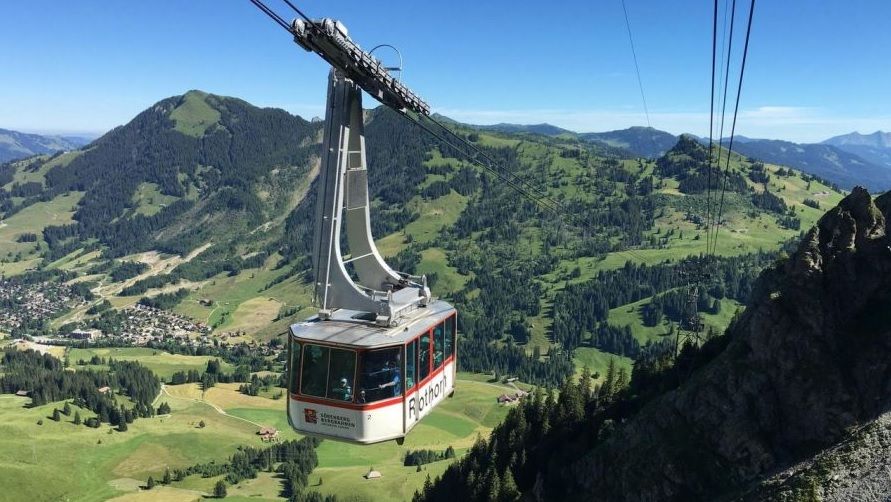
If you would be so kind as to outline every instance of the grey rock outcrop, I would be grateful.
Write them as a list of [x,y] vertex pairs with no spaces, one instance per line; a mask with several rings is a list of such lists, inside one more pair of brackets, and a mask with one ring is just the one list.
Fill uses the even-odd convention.
[[805,237],[795,254],[761,274],[748,309],[726,334],[731,338],[727,348],[681,387],[655,400],[602,444],[571,465],[571,478],[577,480],[579,496],[596,500],[711,500],[742,495],[766,476],[808,458],[843,439],[854,428],[871,422],[891,408],[891,201],[889,193],[875,200],[863,188],[855,188],[836,208],[831,209]]

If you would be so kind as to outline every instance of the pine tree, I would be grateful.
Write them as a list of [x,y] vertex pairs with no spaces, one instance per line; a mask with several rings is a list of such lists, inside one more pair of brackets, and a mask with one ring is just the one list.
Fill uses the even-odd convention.
[[163,484],[168,485],[171,483],[171,474],[169,468],[166,468],[165,471],[162,481]]
[[79,425],[83,422],[82,421],[79,411],[75,411],[74,419],[73,421],[74,425]]
[[505,473],[501,480],[501,484],[498,497],[498,501],[508,502],[512,502],[519,499],[520,493],[510,469],[508,469]]
[[432,489],[432,482],[429,473],[428,473],[425,480],[423,487],[422,493],[426,495],[430,494]]
[[61,416],[60,411],[56,408],[54,408],[52,415],[52,420],[58,422],[61,420]]
[[616,376],[616,371],[615,358],[610,358],[606,376],[600,388],[600,399],[607,402],[611,401],[615,392]]
[[156,483],[152,476],[149,476],[146,483],[146,489],[149,490],[153,489]]
[[497,471],[492,463],[489,467],[489,473],[486,478],[484,487],[486,491],[483,493],[485,500],[497,501],[499,498],[499,494],[501,490],[501,480]]
[[626,388],[629,382],[627,371],[624,367],[619,369],[617,380],[615,387],[615,391],[618,393]]
[[215,484],[213,492],[215,498],[225,498],[227,495],[227,490],[226,483],[222,480],[220,480]]
[[62,412],[64,415],[69,416],[70,416],[71,412],[71,407],[69,403],[67,402],[65,402]]
[[589,400],[591,396],[591,373],[589,368],[586,364],[583,368],[579,381],[581,393],[585,401]]
[[121,432],[125,432],[128,430],[128,426],[126,421],[121,421],[118,426],[118,431]]

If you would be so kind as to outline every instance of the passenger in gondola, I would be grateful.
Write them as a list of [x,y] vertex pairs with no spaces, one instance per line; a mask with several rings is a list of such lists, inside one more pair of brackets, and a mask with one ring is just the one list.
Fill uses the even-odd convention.
[[393,396],[397,396],[401,395],[401,374],[399,366],[399,357],[398,354],[396,363],[388,362],[386,370],[389,375],[389,381],[379,385],[378,389],[383,389],[389,387],[393,387]]
[[332,393],[337,397],[341,398],[345,401],[352,401],[352,390],[346,377],[340,379],[340,385],[332,389]]

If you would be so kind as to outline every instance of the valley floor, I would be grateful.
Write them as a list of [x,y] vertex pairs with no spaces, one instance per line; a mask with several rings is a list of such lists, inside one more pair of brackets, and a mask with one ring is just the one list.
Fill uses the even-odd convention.
[[[128,500],[190,501],[205,498],[219,478],[190,477],[149,491],[142,489],[149,475],[160,480],[166,468],[182,468],[199,463],[224,461],[241,445],[264,446],[257,435],[258,424],[278,428],[282,439],[296,439],[300,436],[289,428],[284,410],[285,401],[240,394],[237,384],[220,384],[202,393],[197,384],[165,385],[156,402],[168,402],[173,412],[169,415],[136,420],[125,433],[115,431],[105,424],[98,430],[72,424],[72,418],[63,416],[59,423],[50,419],[54,407],[62,408],[60,402],[28,409],[29,398],[0,394],[0,500]],[[483,381],[482,375],[460,375],[455,397],[445,402],[415,428],[402,447],[393,442],[364,446],[324,440],[318,449],[319,465],[309,478],[309,489],[325,494],[358,495],[371,500],[406,500],[423,484],[428,474],[433,478],[441,474],[451,461],[441,461],[426,465],[422,471],[402,465],[405,451],[421,449],[443,450],[451,445],[460,456],[481,435],[485,436],[507,414],[507,408],[496,404],[496,397],[514,388]],[[276,473],[260,473],[259,477],[228,488],[229,499],[281,500],[283,483]],[[372,467],[383,474],[382,479],[368,480],[361,477]],[[92,415],[89,411],[73,407],[85,418]]]

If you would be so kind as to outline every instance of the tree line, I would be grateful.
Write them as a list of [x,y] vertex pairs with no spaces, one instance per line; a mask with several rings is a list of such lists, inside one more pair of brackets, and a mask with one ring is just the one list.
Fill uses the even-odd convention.
[[308,437],[298,440],[289,440],[264,448],[240,446],[227,462],[220,463],[212,462],[193,465],[185,468],[167,469],[160,480],[149,477],[146,484],[147,489],[160,484],[167,484],[184,480],[187,476],[198,475],[204,478],[224,476],[221,493],[225,494],[225,485],[234,485],[244,480],[256,478],[259,472],[278,472],[285,481],[285,492],[290,500],[315,500],[306,491],[309,475],[318,464],[316,449],[322,440],[312,437]]
[[[596,385],[586,367],[577,381],[566,380],[557,390],[537,390],[510,411],[504,421],[496,427],[488,439],[479,438],[467,454],[449,467],[441,477],[427,484],[414,495],[414,502],[488,501],[543,500],[572,500],[584,481],[574,477],[567,465],[568,459],[578,459],[607,440],[624,422],[637,413],[656,397],[678,386],[681,379],[713,358],[726,346],[727,337],[716,337],[700,347],[685,345],[676,359],[673,344],[664,341],[647,347],[636,362],[632,377],[612,360],[603,379]],[[601,496],[607,501],[620,495],[605,493]]]
[[[160,391],[160,381],[155,374],[137,362],[109,360],[109,371],[82,370],[74,372],[65,370],[62,361],[48,354],[41,354],[32,350],[22,351],[5,351],[2,358],[3,373],[0,377],[0,392],[11,393],[26,391],[31,399],[31,406],[38,406],[52,402],[72,399],[75,404],[95,412],[98,423],[109,423],[115,427],[131,422],[136,418],[153,416],[155,412],[152,403]],[[127,395],[134,404],[129,408],[117,402],[115,391]],[[108,391],[104,392],[99,390],[108,387]]]

